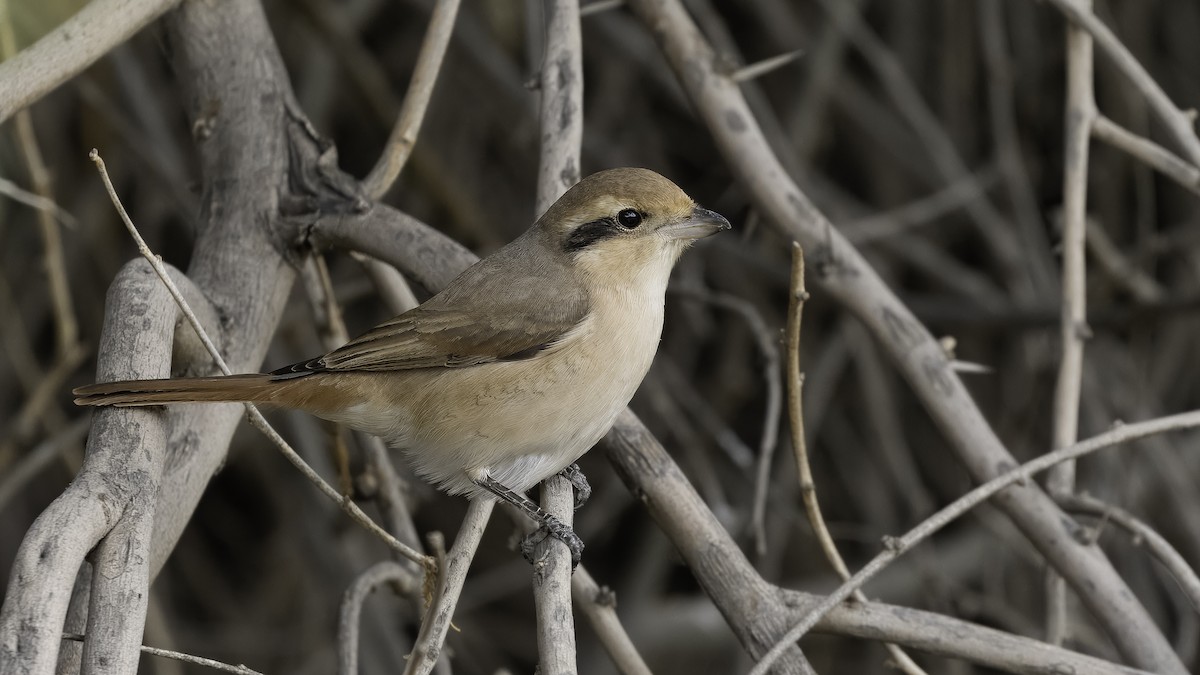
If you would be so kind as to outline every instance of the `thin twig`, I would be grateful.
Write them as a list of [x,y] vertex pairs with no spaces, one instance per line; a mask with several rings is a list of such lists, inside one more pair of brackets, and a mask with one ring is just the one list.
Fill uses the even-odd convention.
[[1171,179],[1194,194],[1200,195],[1200,168],[1187,162],[1168,150],[1148,139],[1138,135],[1117,124],[1103,114],[1096,114],[1091,130],[1094,137],[1132,156]]
[[[386,530],[416,550],[420,549],[419,537],[406,503],[401,479],[394,468],[383,441],[379,437],[360,432],[355,434],[360,446],[367,454],[369,467],[377,486],[376,499]],[[302,266],[302,276],[324,347],[331,350],[346,343],[349,338],[324,257],[313,253]],[[335,436],[339,475],[343,481],[341,493],[346,496],[352,492],[348,453],[340,425]],[[392,267],[362,255],[368,270],[382,268],[400,276]],[[405,308],[397,308],[396,313],[402,313]],[[373,262],[376,267],[372,268],[367,262]]]
[[1070,494],[1066,495],[1055,495],[1055,500],[1068,511],[1095,516],[1117,525],[1131,534],[1136,545],[1145,547],[1150,554],[1161,563],[1175,579],[1194,609],[1200,613],[1200,577],[1179,552],[1160,534],[1144,522],[1125,510],[1085,494]]
[[[54,205],[52,209],[42,208],[37,209],[37,218],[43,243],[43,262],[49,287],[51,304],[54,310],[56,334],[56,355],[61,360],[78,347],[78,324],[71,296],[61,237],[55,217],[59,213],[65,213],[54,204],[50,175],[42,156],[29,109],[18,111],[16,119],[16,134],[21,156],[27,168],[32,188],[42,203]],[[16,43],[8,0],[0,0],[0,59],[8,60],[16,53]]]
[[[382,540],[394,551],[423,566],[427,574],[436,574],[436,566],[432,558],[424,555],[404,544],[382,528],[369,517],[347,496],[341,494],[312,469],[270,425],[254,405],[246,402],[246,407],[251,424],[267,436],[302,474],[328,497],[340,506],[357,522]],[[147,245],[125,210],[106,171],[104,163],[97,150],[93,149],[88,156],[96,165],[111,200],[138,247],[139,252],[146,258],[162,281],[223,375],[232,374],[221,354],[167,272],[161,261]]]
[[668,290],[678,294],[694,298],[740,315],[753,336],[757,347],[763,358],[762,371],[766,387],[767,399],[763,414],[762,429],[760,437],[751,520],[751,527],[755,537],[756,552],[761,556],[766,554],[766,507],[775,452],[778,445],[778,436],[783,407],[784,389],[780,374],[781,360],[777,344],[778,333],[768,328],[766,322],[752,304],[743,299],[731,294],[693,286],[671,286]]
[[29,394],[0,440],[0,471],[4,471],[16,454],[18,447],[32,439],[40,422],[49,428],[45,423],[48,417],[62,415],[55,403],[64,383],[88,357],[88,349],[81,343],[76,342],[69,351],[61,355]]
[[328,350],[334,349],[346,343],[350,338],[342,316],[342,312],[333,289],[328,266],[323,255],[314,252],[306,258],[301,266],[300,275],[314,315],[322,347]]
[[419,52],[410,83],[382,156],[363,182],[364,189],[373,201],[382,198],[395,181],[410,156],[430,100],[453,29],[461,0],[437,0],[432,13],[426,33]]
[[792,242],[792,269],[789,287],[788,319],[785,334],[787,374],[787,392],[789,419],[793,450],[798,469],[800,491],[806,513],[815,535],[826,558],[843,579],[848,578],[850,574],[835,545],[823,519],[809,462],[803,420],[803,393],[804,377],[800,365],[800,339],[804,304],[809,298],[805,285],[804,252],[799,243]]
[[972,201],[982,198],[998,182],[999,172],[993,167],[987,167],[977,172],[964,176],[934,193],[893,209],[842,223],[841,228],[849,241],[861,245],[885,238],[901,235],[913,228],[928,224],[953,211],[968,206]]
[[[1067,75],[1067,96],[1065,116],[1065,145],[1063,189],[1062,263],[1060,331],[1061,355],[1055,391],[1052,448],[1067,447],[1077,441],[1083,370],[1084,340],[1091,334],[1086,324],[1086,236],[1088,167],[1092,121],[1097,113],[1093,85],[1093,63],[1092,40],[1087,33],[1069,24],[1066,33]],[[1047,603],[1046,608],[1047,641],[1057,646],[1064,643],[1067,627],[1066,584],[1062,577],[1051,569],[1046,572]],[[1050,468],[1046,485],[1051,494],[1071,494],[1075,488],[1075,462],[1067,461]],[[1089,5],[1091,0],[1080,0]]]
[[362,265],[384,302],[391,312],[398,315],[415,307],[420,304],[404,276],[392,266],[377,259],[363,254],[352,252],[351,256]]
[[1075,24],[1091,35],[1099,49],[1107,55],[1143,96],[1167,129],[1184,151],[1184,155],[1195,165],[1200,166],[1200,141],[1193,128],[1195,114],[1177,108],[1158,84],[1110,29],[1091,11],[1090,4],[1079,0],[1048,0]]
[[[193,664],[240,675],[264,675],[242,664],[233,665],[207,658],[159,648],[142,645],[139,650],[146,654]],[[61,639],[79,642],[87,641],[85,635],[73,633],[64,633]]]
[[[804,304],[810,298],[805,285],[804,252],[799,243],[792,242],[792,269],[789,287],[788,320],[785,335],[787,354],[787,386],[792,444],[798,469],[801,494],[806,514],[825,557],[843,581],[850,579],[850,573],[831,536],[822,515],[808,457],[803,414],[803,376],[800,366],[800,340]],[[910,675],[924,675],[924,671],[896,644],[884,643],[899,668]],[[859,590],[855,590],[854,598],[865,603],[868,598]]]
[[755,341],[755,345],[762,356],[762,369],[763,381],[767,383],[767,405],[763,407],[762,433],[758,439],[758,464],[755,478],[754,505],[751,509],[750,526],[755,535],[755,547],[759,555],[767,555],[767,500],[770,483],[770,469],[775,463],[775,448],[779,446],[779,425],[784,409],[784,384],[779,374],[780,361],[777,331],[770,329],[754,305],[736,295],[696,286],[669,286],[667,291],[699,300],[709,304],[735,313],[743,319]]
[[613,660],[614,664],[622,675],[651,675],[651,672],[630,638],[615,611],[616,601],[614,592],[606,587],[600,587],[582,565],[575,570],[571,581],[573,597],[576,606],[589,622],[606,651]]
[[[839,30],[844,32],[876,74],[880,84],[911,126],[944,182],[954,182],[971,174],[949,135],[895,55],[863,18],[859,10],[852,10],[837,0],[818,0]],[[1037,297],[1038,290],[1033,281],[1029,259],[1021,250],[1004,219],[984,193],[979,198],[966,202],[965,207],[977,231],[991,249],[1005,273],[1008,284],[1019,299],[1028,301]]]
[[426,612],[413,650],[408,660],[404,675],[427,675],[438,661],[469,567],[487,524],[495,504],[491,498],[471,499],[454,543],[444,564],[439,565],[440,572],[437,579],[437,587],[429,607]]
[[[305,258],[299,269],[301,278],[322,346],[328,352],[346,343],[350,339],[342,317],[342,312],[332,286],[332,282],[324,256],[319,253],[313,253]],[[346,438],[346,429],[342,425],[327,421],[325,428],[330,429],[331,450],[339,482],[339,494],[350,495],[354,492],[350,466],[350,453]]]
[[19,489],[72,445],[81,443],[86,436],[91,420],[89,415],[77,419],[56,433],[41,442],[26,453],[11,468],[5,467],[0,474],[0,512],[3,512],[6,505]]
[[78,228],[78,222],[75,217],[52,200],[22,188],[17,184],[0,176],[0,194],[17,202],[33,208],[50,212],[61,224],[69,228]]
[[421,584],[407,568],[393,561],[383,561],[372,566],[358,576],[344,594],[339,614],[337,646],[338,652],[338,663],[337,674],[342,675],[358,675],[359,626],[362,607],[367,596],[379,585],[385,583],[399,584],[403,595],[408,596],[421,589]]
[[1109,280],[1126,290],[1137,301],[1149,305],[1163,302],[1166,292],[1161,284],[1148,273],[1137,266],[1113,241],[1105,230],[1093,218],[1088,218],[1086,240],[1088,250],[1095,260],[1099,269],[1105,273]]
[[[841,302],[870,328],[974,478],[982,483],[999,475],[1002,467],[1016,464],[926,328],[900,300],[789,175],[774,152],[738,86],[718,71],[716,55],[679,0],[629,0],[630,7],[652,33],[732,172],[744,188],[751,203],[773,225],[818,255],[816,269],[829,297]],[[1181,674],[1187,671],[1156,623],[1103,553],[1094,547],[1062,545],[1071,532],[1059,509],[1040,488],[1033,485],[1015,488],[997,503],[1047,559],[1064,574],[1121,653],[1138,667]],[[1028,261],[1022,257],[1017,273],[1026,275]]]
[[1009,31],[1005,12],[1009,4],[1002,0],[985,0],[980,6],[977,33],[982,36],[984,64],[987,72],[989,117],[993,147],[997,163],[1016,221],[1025,253],[1032,260],[1031,270],[1036,276],[1039,288],[1049,289],[1053,281],[1049,255],[1051,250],[1039,205],[1022,152],[1022,145],[1018,129],[1012,57],[1009,52]]
[[1043,455],[973,489],[928,518],[900,538],[888,537],[884,539],[884,550],[841,586],[804,614],[803,618],[779,640],[776,644],[750,671],[750,675],[765,675],[774,661],[791,645],[810,630],[817,621],[834,607],[843,602],[890,563],[973,508],[1012,485],[1029,481],[1031,477],[1061,462],[1079,458],[1102,449],[1157,434],[1200,427],[1200,411],[1192,411],[1136,423],[1118,426],[1111,430],[1070,446]]
[[0,64],[0,110],[0,124],[18,111],[29,106],[67,80],[81,72],[109,51],[126,40],[143,27],[178,4],[180,0],[100,0],[86,4],[76,13],[30,46]]

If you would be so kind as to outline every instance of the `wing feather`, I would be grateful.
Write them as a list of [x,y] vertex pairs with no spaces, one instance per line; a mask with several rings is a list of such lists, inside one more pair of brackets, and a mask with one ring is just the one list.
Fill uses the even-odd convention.
[[319,371],[381,371],[444,367],[462,368],[498,361],[532,358],[558,341],[585,318],[587,307],[587,294],[561,258],[548,251],[537,252],[542,243],[529,233],[467,270],[441,292],[422,305],[381,324],[339,348],[315,360],[274,371],[276,378],[296,377]]

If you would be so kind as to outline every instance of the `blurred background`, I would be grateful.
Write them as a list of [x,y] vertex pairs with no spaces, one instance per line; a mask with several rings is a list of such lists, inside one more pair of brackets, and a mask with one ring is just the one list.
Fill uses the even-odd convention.
[[[779,158],[820,207],[858,247],[936,335],[952,338],[957,358],[988,368],[963,377],[1004,442],[1023,461],[1048,450],[1059,345],[1059,237],[1064,119],[1064,20],[1051,6],[1034,1],[688,0],[688,8],[731,69],[797,49],[801,58],[742,86]],[[735,232],[703,243],[683,260],[673,282],[662,349],[632,407],[660,438],[769,582],[818,593],[837,585],[803,517],[785,417],[779,415],[790,242],[751,209],[645,27],[619,7],[583,19],[585,90],[584,173],[625,164],[652,167],[734,222]],[[60,213],[0,197],[0,578],[5,579],[23,532],[80,466],[87,416],[70,403],[70,387],[91,382],[106,288],[118,269],[136,255],[86,154],[98,147],[130,213],[155,252],[186,269],[198,214],[198,166],[162,29],[156,24],[32,107],[32,136],[11,121],[0,128],[0,175],[5,195],[47,181]],[[338,602],[355,576],[388,553],[301,478],[259,434],[242,430],[154,589],[145,642],[276,673],[332,672]],[[1199,407],[1200,232],[1195,196],[1118,151],[1093,142],[1088,195],[1088,313],[1093,336],[1086,346],[1080,436],[1091,436],[1115,424]],[[413,157],[387,200],[485,255],[532,223],[538,146],[536,79],[545,35],[540,1],[466,0]],[[881,536],[902,533],[971,486],[969,478],[913,395],[866,331],[811,283],[803,330],[806,429],[817,489],[829,525],[852,570],[877,553]],[[386,140],[427,24],[432,0],[265,0],[266,8],[300,103],[318,129],[337,144],[342,168],[359,177],[369,172]],[[617,593],[618,613],[655,673],[742,672],[750,661],[670,545],[597,452],[581,463],[596,492],[576,518],[590,572]],[[866,589],[871,598],[936,611],[1039,639],[1044,634],[1043,564],[1006,518],[985,505],[900,561]],[[531,672],[537,661],[529,566],[512,549],[512,521],[497,513],[476,560],[448,642],[457,673]],[[1195,566],[1200,562],[1200,448],[1193,433],[1099,454],[1080,465],[1080,489],[1148,520]],[[1098,1],[1095,9],[1182,109],[1200,103],[1200,4],[1190,0]],[[1200,622],[1172,580],[1131,538],[1101,519],[1082,518],[1191,667],[1196,667]],[[361,646],[362,673],[396,672],[415,632],[415,609],[384,589],[369,600]],[[1129,85],[1098,51],[1095,78],[1098,109],[1123,127],[1174,147]],[[361,266],[344,252],[329,252],[326,260],[352,335],[389,316]],[[885,673],[887,655],[878,643],[813,635],[801,644],[819,672]],[[269,370],[324,351],[299,283],[264,367]],[[80,0],[8,1],[6,53],[29,44],[79,8]],[[272,421],[327,477],[335,474],[330,430],[314,419],[275,413]],[[419,531],[454,532],[466,505],[411,479],[408,484]],[[1070,648],[1116,659],[1105,637],[1073,605]],[[763,537],[751,518],[756,463],[766,447],[774,451]],[[586,622],[578,620],[581,673],[614,672]],[[915,654],[931,673],[986,673],[963,663]],[[66,286],[54,287],[46,270],[46,247],[61,246]],[[169,661],[145,658],[143,673],[201,672]],[[361,472],[362,455],[351,447],[352,468]],[[30,136],[40,156],[30,171]]]

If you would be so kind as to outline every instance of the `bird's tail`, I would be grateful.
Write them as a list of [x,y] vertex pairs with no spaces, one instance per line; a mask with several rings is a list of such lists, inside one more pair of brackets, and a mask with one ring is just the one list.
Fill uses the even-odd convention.
[[240,375],[192,378],[148,380],[135,380],[93,384],[74,389],[75,404],[83,406],[143,406],[187,402],[274,402],[283,382],[267,374],[245,374]]

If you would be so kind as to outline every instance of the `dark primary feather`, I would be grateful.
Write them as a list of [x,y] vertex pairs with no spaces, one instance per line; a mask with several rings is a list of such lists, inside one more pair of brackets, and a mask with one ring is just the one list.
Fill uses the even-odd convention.
[[588,305],[586,291],[575,277],[563,252],[552,245],[553,237],[535,227],[504,248],[469,268],[429,301],[379,326],[320,358],[275,371],[275,380],[322,371],[379,371],[437,367],[463,367],[498,361],[530,358],[558,340],[585,317]]

